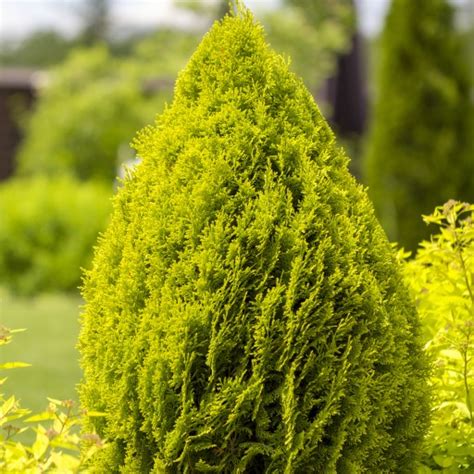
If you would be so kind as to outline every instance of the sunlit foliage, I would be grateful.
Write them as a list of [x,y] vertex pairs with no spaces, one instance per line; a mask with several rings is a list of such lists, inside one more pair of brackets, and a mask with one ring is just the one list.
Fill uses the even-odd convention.
[[86,301],[80,341],[84,379],[80,389],[83,406],[107,412],[107,418],[90,421],[110,443],[91,463],[100,472],[351,472],[414,472],[428,419],[426,389],[426,366],[419,342],[419,323],[392,249],[376,219],[367,196],[347,171],[347,159],[303,83],[289,71],[286,62],[266,45],[262,29],[245,10],[214,25],[178,79],[174,100],[155,125],[140,132],[135,143],[143,162],[127,180],[115,200],[113,219],[100,241],[83,293]]

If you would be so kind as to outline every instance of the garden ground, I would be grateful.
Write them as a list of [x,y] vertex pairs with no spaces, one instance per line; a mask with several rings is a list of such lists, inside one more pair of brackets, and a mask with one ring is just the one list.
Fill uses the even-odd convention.
[[80,369],[78,363],[78,353],[75,347],[79,328],[78,318],[82,301],[78,296],[64,295],[43,295],[33,298],[23,298],[13,297],[5,292],[0,292],[0,324],[12,329],[23,328],[28,330],[14,335],[12,343],[1,348],[0,361],[20,361],[33,364],[29,367],[10,371],[4,375],[9,376],[2,388],[7,395],[14,394],[20,399],[22,406],[37,412],[43,411],[48,405],[47,397],[59,399],[78,399],[74,389],[80,379]]

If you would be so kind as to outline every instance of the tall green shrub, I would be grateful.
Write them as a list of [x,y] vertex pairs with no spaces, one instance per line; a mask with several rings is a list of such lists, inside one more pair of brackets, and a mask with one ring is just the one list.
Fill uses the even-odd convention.
[[429,236],[429,230],[418,217],[423,214],[429,214],[436,205],[451,198],[474,201],[474,173],[473,106],[470,94],[470,81],[468,65],[460,41],[453,24],[453,10],[446,0],[393,0],[387,19],[380,46],[380,67],[378,72],[377,93],[368,145],[365,168],[366,180],[378,215],[390,238],[413,250],[419,242]]
[[157,120],[157,124],[140,132],[135,144],[143,161],[118,194],[111,223],[101,239],[84,287],[85,307],[80,338],[84,379],[80,389],[83,406],[108,412],[106,419],[90,421],[110,443],[93,461],[97,472],[370,472],[413,472],[427,422],[426,364],[418,342],[419,324],[390,245],[375,218],[367,195],[346,170],[348,161],[312,98],[299,79],[288,71],[287,63],[266,45],[262,31],[248,11],[215,24],[179,77],[172,105]]

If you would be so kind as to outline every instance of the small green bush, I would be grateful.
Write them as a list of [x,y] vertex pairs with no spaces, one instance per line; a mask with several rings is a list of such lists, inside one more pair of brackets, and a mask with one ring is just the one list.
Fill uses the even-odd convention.
[[427,450],[424,461],[425,469],[420,472],[442,471],[448,473],[474,472],[474,279],[474,206],[449,200],[443,207],[437,208],[434,214],[425,218],[425,222],[438,225],[441,231],[428,242],[423,242],[414,260],[410,261],[406,267],[407,281],[416,299],[424,330],[425,348],[433,362],[433,373],[430,380],[433,391],[433,408],[432,425],[427,438]]
[[390,238],[410,250],[415,250],[419,242],[429,237],[430,229],[421,222],[419,215],[430,213],[439,203],[452,198],[474,202],[474,133],[474,109],[471,92],[473,85],[463,47],[454,24],[453,9],[447,0],[393,0],[381,40],[378,77],[372,124],[368,139],[365,167],[365,179],[378,216]]
[[49,179],[44,177],[15,179],[0,185],[0,284],[17,293],[30,294],[47,290],[73,290],[79,285],[81,276],[81,267],[88,265],[92,254],[92,248],[99,232],[105,228],[110,208],[111,187],[93,183],[81,183],[70,178],[62,177]]
[[414,472],[428,422],[427,367],[419,342],[419,323],[394,253],[376,219],[367,196],[347,171],[347,159],[303,83],[289,71],[286,62],[266,45],[263,32],[246,10],[213,26],[178,79],[174,100],[155,125],[139,134],[136,145],[143,162],[126,181],[115,201],[113,218],[98,247],[84,286],[85,305],[80,340],[84,378],[80,391],[83,407],[106,411],[108,417],[90,422],[111,444],[92,460],[91,467],[99,472],[208,472],[299,473]]
[[50,81],[40,92],[39,99],[34,112],[27,123],[25,138],[18,155],[18,172],[22,175],[42,174],[49,175],[68,174],[81,180],[98,179],[110,182],[116,177],[121,159],[119,149],[127,149],[136,129],[151,122],[157,110],[163,106],[164,100],[170,93],[152,93],[153,100],[145,95],[142,84],[144,79],[134,65],[112,58],[104,46],[76,51],[63,64],[49,72]]

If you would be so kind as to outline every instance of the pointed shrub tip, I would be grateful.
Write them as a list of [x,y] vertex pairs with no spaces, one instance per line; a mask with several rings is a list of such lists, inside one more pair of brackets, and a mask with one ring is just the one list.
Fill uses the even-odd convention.
[[253,16],[250,10],[246,6],[243,0],[229,0],[230,10],[237,16],[245,17],[246,16],[251,17]]
[[83,408],[108,414],[90,418],[90,424],[108,444],[90,463],[97,472],[414,472],[428,417],[426,380],[427,366],[418,338],[418,318],[402,281],[395,255],[376,219],[364,189],[356,183],[347,170],[347,160],[305,86],[289,71],[285,61],[267,46],[261,29],[245,8],[245,15],[229,16],[212,27],[178,79],[173,102],[155,124],[138,134],[135,144],[143,161],[116,196],[112,221],[97,247],[93,267],[84,285],[85,304],[79,345],[84,376],[80,389]]

